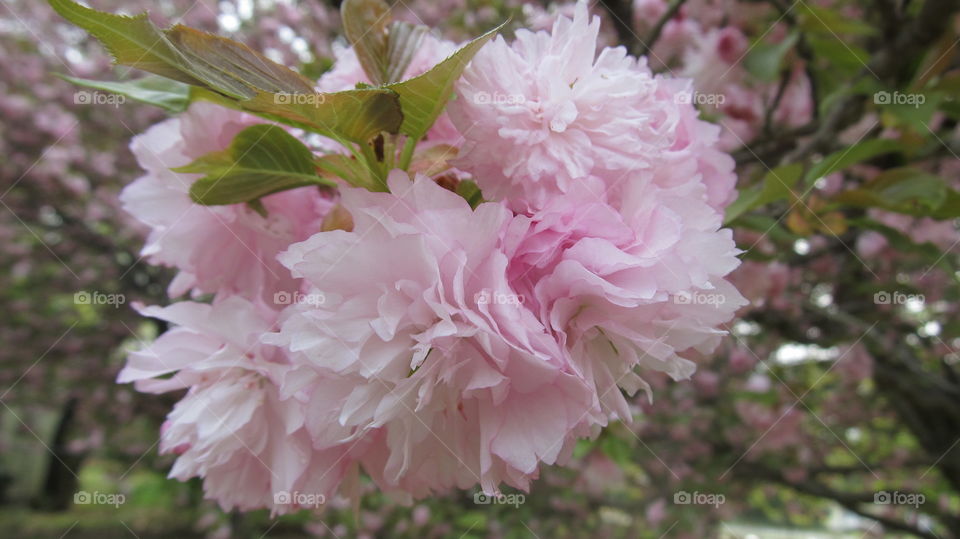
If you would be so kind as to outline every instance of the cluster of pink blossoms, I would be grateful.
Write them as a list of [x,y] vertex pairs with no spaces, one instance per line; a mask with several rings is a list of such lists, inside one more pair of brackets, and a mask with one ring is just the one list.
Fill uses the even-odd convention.
[[[777,99],[780,81],[765,81],[748,72],[745,66],[750,52],[761,46],[783,43],[790,38],[789,26],[776,14],[770,15],[770,5],[732,0],[690,0],[683,3],[674,16],[666,21],[650,53],[650,60],[654,68],[693,79],[699,103],[704,111],[717,117],[717,122],[724,127],[719,147],[732,150],[748,145],[764,134],[764,128],[799,128],[811,120],[814,107],[804,59],[794,57],[788,59],[789,72],[781,97]],[[648,35],[652,28],[670,9],[667,0],[633,0],[634,16],[633,26],[639,35]],[[753,47],[743,29],[754,27],[769,19],[777,21],[772,24],[762,23],[762,33]],[[777,106],[769,119],[765,117],[766,107],[775,102]]]
[[[265,217],[243,205],[208,207],[192,204],[187,190],[196,177],[170,171],[207,152],[224,148],[240,129],[261,120],[212,105],[196,104],[180,118],[160,124],[135,140],[132,147],[147,173],[124,192],[124,205],[152,229],[144,254],[151,262],[178,268],[170,295],[212,296],[212,302],[182,301],[165,308],[143,307],[142,314],[168,321],[173,328],[131,356],[119,379],[151,392],[188,389],[163,426],[160,450],[178,455],[172,477],[203,477],[206,494],[226,508],[270,508],[277,514],[315,505],[339,491],[347,495],[361,470],[383,490],[419,497],[456,488],[497,493],[503,484],[526,490],[542,464],[562,463],[578,438],[594,436],[612,420],[631,420],[628,396],[648,387],[642,373],[657,371],[685,380],[696,366],[683,355],[712,352],[724,333],[721,328],[746,301],[724,277],[739,264],[731,232],[722,228],[722,211],[734,195],[733,159],[716,149],[720,128],[699,120],[689,98],[691,82],[652,75],[644,60],[629,57],[621,47],[594,52],[599,24],[580,2],[572,19],[560,17],[550,33],[519,31],[513,44],[497,38],[480,51],[456,87],[456,96],[425,142],[457,145],[457,176],[475,179],[487,201],[473,209],[464,198],[427,177],[396,170],[388,175],[389,193],[344,186],[333,196],[307,187],[264,197]],[[364,79],[354,54],[341,48],[337,66],[317,83],[321,89],[342,89]],[[429,37],[409,74],[428,69],[452,50],[454,45]],[[335,203],[350,213],[352,224],[328,218]]]

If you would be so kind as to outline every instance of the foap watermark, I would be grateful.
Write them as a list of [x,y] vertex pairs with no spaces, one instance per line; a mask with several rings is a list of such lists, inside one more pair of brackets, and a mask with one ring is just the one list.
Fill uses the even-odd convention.
[[102,493],[97,491],[91,492],[83,491],[79,491],[74,494],[74,505],[111,505],[116,508],[125,503],[125,495],[120,493]]
[[692,104],[700,106],[719,106],[725,103],[725,95],[721,93],[682,92],[675,95],[675,104]]
[[326,99],[325,95],[321,93],[293,93],[281,92],[273,94],[274,98],[274,104],[279,105],[307,105],[316,106],[324,104]]
[[76,105],[106,105],[118,107],[126,102],[126,96],[117,94],[94,91],[79,90],[73,93],[73,100]]
[[874,503],[878,505],[910,505],[916,508],[925,503],[925,495],[921,493],[914,493],[895,491],[891,492],[887,491],[874,492]]
[[111,305],[117,308],[127,302],[124,294],[108,294],[96,291],[79,291],[74,294],[74,303],[78,305]]
[[521,294],[515,294],[490,291],[488,288],[474,294],[474,299],[478,305],[522,305],[525,301],[525,296]]
[[925,304],[925,296],[922,294],[907,294],[897,291],[882,291],[874,293],[874,303],[878,305],[904,305],[910,303],[914,303]]
[[881,105],[910,105],[918,108],[925,103],[925,97],[923,94],[903,93],[897,91],[891,92],[883,91],[879,91],[874,94],[874,104]]
[[525,495],[520,493],[510,494],[489,495],[482,492],[475,492],[473,498],[476,505],[513,505],[516,509],[525,502]]
[[291,505],[301,507],[318,507],[324,504],[326,500],[324,495],[319,493],[307,493],[296,491],[278,491],[273,494],[275,505]]
[[522,94],[507,94],[498,92],[490,93],[482,91],[474,94],[473,99],[474,103],[478,105],[518,105],[526,102],[526,97]]
[[725,495],[717,493],[703,493],[696,490],[692,493],[685,491],[679,491],[674,493],[674,504],[679,505],[710,505],[717,507],[725,503]]
[[274,294],[274,303],[277,305],[290,305],[297,304],[315,306],[319,306],[325,303],[325,295],[321,293],[311,293],[305,294],[298,292],[292,292],[281,291]]
[[681,291],[674,295],[674,303],[682,305],[710,305],[717,307],[725,303],[726,299],[725,294],[697,292]]

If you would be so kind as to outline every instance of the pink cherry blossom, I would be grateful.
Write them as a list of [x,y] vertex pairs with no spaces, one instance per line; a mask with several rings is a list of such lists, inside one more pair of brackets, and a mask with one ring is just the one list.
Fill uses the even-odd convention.
[[745,301],[723,277],[739,264],[730,231],[719,230],[720,218],[702,198],[704,187],[698,183],[667,189],[635,182],[628,185],[620,211],[604,203],[584,203],[581,196],[558,197],[549,206],[529,217],[520,214],[511,224],[504,242],[511,260],[507,275],[514,289],[526,298],[526,306],[535,311],[558,340],[569,348],[578,371],[594,386],[606,413],[629,421],[628,405],[617,385],[631,393],[649,386],[634,371],[635,366],[665,372],[677,379],[688,378],[695,365],[682,357],[682,351],[710,351],[719,343],[716,325],[727,321]]
[[592,198],[604,201],[617,196],[611,192],[641,176],[661,173],[684,162],[693,164],[691,172],[707,184],[719,183],[718,201],[728,199],[734,181],[732,160],[700,169],[700,149],[714,146],[720,133],[717,128],[697,119],[688,82],[653,76],[644,59],[629,57],[623,47],[596,50],[599,18],[590,19],[585,2],[576,5],[573,19],[559,16],[550,33],[519,30],[512,45],[498,37],[479,52],[457,85],[458,97],[448,107],[449,115],[466,140],[456,166],[472,174],[487,197],[507,200],[511,208],[521,211],[541,209],[550,197],[573,191],[577,184],[585,185]]
[[[264,339],[289,350],[295,366],[284,386],[308,402],[306,423],[318,448],[353,442],[364,448],[359,461],[384,490],[398,489],[416,496],[479,482],[486,492],[496,492],[502,482],[525,490],[541,464],[559,462],[576,438],[586,436],[611,418],[632,419],[620,387],[631,393],[649,387],[633,368],[667,372],[676,379],[688,378],[695,365],[679,353],[712,350],[721,334],[715,328],[745,302],[722,277],[738,264],[729,231],[719,231],[719,214],[706,203],[703,184],[687,182],[670,188],[634,183],[619,210],[603,203],[584,204],[562,197],[532,216],[511,214],[501,203],[484,203],[473,211],[463,199],[422,176],[412,183],[398,170],[389,177],[390,194],[345,188],[341,203],[353,214],[354,230],[323,232],[293,246],[279,258],[324,301],[288,307],[279,332]],[[677,296],[698,298],[705,293],[714,301],[677,301]]]
[[355,230],[322,232],[284,252],[280,260],[327,299],[318,306],[301,305],[289,308],[280,332],[266,340],[288,348],[297,367],[293,383],[309,395],[307,423],[318,446],[357,440],[370,445],[362,459],[365,470],[385,489],[399,489],[418,496],[456,486],[462,488],[480,482],[485,492],[496,492],[501,482],[527,489],[541,462],[557,463],[576,435],[585,436],[599,411],[592,391],[572,369],[567,354],[510,288],[506,277],[507,257],[500,248],[501,237],[512,216],[501,204],[487,203],[472,211],[464,200],[423,177],[412,183],[399,170],[390,176],[391,193],[371,193],[361,189],[344,189],[343,204],[354,214]]
[[121,195],[124,209],[149,227],[149,234],[141,255],[152,263],[176,268],[179,272],[169,288],[169,294],[174,297],[190,292],[197,294],[237,294],[252,298],[259,295],[270,301],[276,292],[294,292],[300,286],[274,258],[291,243],[305,238],[316,229],[332,203],[316,189],[307,187],[270,195],[261,199],[268,215],[262,216],[246,205],[205,206],[194,203],[189,196],[190,186],[200,175],[176,173],[169,169],[186,165],[202,155],[226,148],[238,132],[260,121],[256,117],[200,101],[180,116],[163,122],[134,138],[131,147],[146,174],[127,186]]
[[[181,118],[158,125],[133,143],[146,174],[123,193],[128,209],[152,228],[144,256],[180,271],[169,293],[215,294],[211,306],[190,301],[142,311],[176,325],[150,346],[132,354],[119,379],[151,392],[189,389],[166,420],[161,451],[180,455],[171,474],[176,478],[203,477],[206,494],[228,508],[270,507],[276,514],[296,509],[276,494],[297,491],[333,497],[344,480],[362,471],[382,490],[417,498],[456,488],[498,493],[504,484],[527,491],[543,465],[565,463],[578,439],[595,436],[613,420],[631,421],[637,409],[627,398],[643,390],[650,399],[661,372],[683,381],[721,341],[724,325],[746,301],[727,279],[740,262],[731,231],[722,228],[724,207],[733,199],[734,161],[719,149],[720,129],[697,118],[691,80],[659,77],[621,48],[596,49],[599,19],[589,20],[584,1],[573,7],[573,18],[557,17],[551,33],[520,31],[513,45],[498,37],[477,55],[458,87],[449,125],[442,115],[425,144],[462,144],[458,166],[479,184],[487,201],[476,206],[429,178],[395,170],[387,177],[388,193],[343,186],[338,190],[338,229],[320,228],[332,202],[312,188],[265,196],[266,218],[242,205],[203,208],[188,197],[192,177],[169,170],[227,146],[234,135],[259,119],[212,105],[195,105]],[[317,83],[322,91],[342,90],[366,80],[353,50],[337,48],[338,64]],[[406,76],[423,72],[442,59],[454,46],[428,35]],[[720,381],[706,372],[696,383],[700,393],[714,393]],[[733,55],[742,44],[732,35],[722,39],[721,54]]]
[[331,496],[351,461],[344,458],[345,448],[315,450],[304,425],[303,405],[294,399],[281,400],[278,384],[288,367],[285,355],[280,349],[260,342],[261,335],[270,330],[276,317],[274,309],[233,296],[212,305],[184,301],[165,308],[153,307],[140,308],[141,314],[167,321],[175,326],[146,347],[132,354],[117,380],[122,383],[134,382],[139,390],[157,393],[188,388],[188,392],[168,416],[161,433],[160,451],[178,456],[169,476],[182,480],[203,476],[206,496],[219,502],[222,508],[248,510],[270,506],[276,514],[300,509],[282,498],[282,493],[299,492],[314,494],[317,502]]

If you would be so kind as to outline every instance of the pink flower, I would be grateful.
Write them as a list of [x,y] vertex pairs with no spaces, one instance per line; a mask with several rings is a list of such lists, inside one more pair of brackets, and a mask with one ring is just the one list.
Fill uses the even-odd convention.
[[666,499],[659,498],[648,506],[645,511],[645,518],[652,526],[656,526],[667,517]]
[[290,307],[280,332],[267,340],[288,348],[297,367],[289,381],[308,397],[307,424],[318,447],[356,441],[368,447],[361,459],[365,469],[384,489],[399,489],[419,497],[434,491],[480,483],[486,492],[495,492],[501,482],[526,489],[540,462],[557,463],[577,435],[587,435],[598,413],[593,392],[571,368],[567,355],[509,286],[506,277],[507,257],[500,249],[500,238],[513,215],[497,203],[483,204],[473,212],[464,200],[423,177],[412,183],[399,170],[389,176],[390,193],[371,193],[361,189],[344,189],[343,204],[354,214],[355,230],[323,232],[291,247],[280,260],[326,298],[322,305]]
[[610,193],[642,176],[688,161],[694,163],[692,173],[697,181],[721,183],[725,199],[733,184],[732,161],[719,167],[721,172],[698,170],[698,148],[715,145],[718,129],[696,119],[696,111],[690,103],[688,84],[681,80],[670,80],[653,76],[643,59],[630,58],[622,47],[604,49],[595,54],[600,19],[590,20],[585,2],[579,2],[573,18],[559,17],[551,33],[520,30],[513,45],[498,37],[478,53],[457,85],[458,97],[447,107],[451,118],[466,140],[456,166],[472,174],[487,198],[506,200],[517,211],[538,210],[553,196],[573,191],[575,184],[583,184],[592,199],[603,201],[617,197]]
[[869,213],[871,217],[883,224],[907,234],[912,240],[919,244],[930,243],[943,250],[949,251],[960,241],[960,237],[953,222],[949,220],[936,220],[929,217],[914,217],[877,209],[871,209]]
[[789,294],[786,293],[791,281],[790,267],[779,262],[763,263],[748,260],[731,275],[731,280],[742,294],[747,297],[754,308],[766,307],[777,309],[785,309],[790,305]]
[[[801,64],[794,68],[788,84],[781,99],[781,103],[776,112],[775,120],[780,123],[795,127],[804,125],[812,119],[814,105],[811,95],[810,82]],[[775,96],[776,89],[771,87],[769,93],[771,97]]]
[[637,366],[667,373],[675,379],[688,379],[695,365],[682,357],[686,351],[711,352],[720,341],[716,326],[727,321],[746,300],[723,278],[739,264],[730,230],[719,230],[720,216],[703,199],[704,186],[689,183],[667,189],[635,182],[628,184],[619,211],[604,203],[589,203],[576,194],[553,199],[547,207],[531,216],[515,217],[504,242],[511,261],[507,274],[513,288],[527,298],[527,303],[554,336],[570,350],[576,368],[594,387],[606,414],[630,421],[629,406],[617,386],[631,394],[641,387],[649,391],[647,384],[634,370]]
[[552,28],[559,16],[572,17],[575,11],[575,3],[571,2],[570,3],[556,4],[551,3],[548,7],[530,3],[524,3],[522,6],[523,14],[526,20],[526,27],[534,31],[549,30]]
[[[460,83],[449,113],[456,129],[442,116],[426,144],[464,142],[457,166],[479,184],[487,201],[472,209],[465,199],[425,177],[391,171],[386,193],[343,186],[339,202],[352,226],[318,232],[331,203],[312,188],[265,196],[266,219],[244,206],[200,207],[188,195],[192,178],[168,170],[226,146],[237,132],[259,120],[211,105],[194,105],[182,119],[162,123],[134,142],[134,150],[148,174],[124,191],[124,205],[152,228],[144,257],[180,270],[170,295],[215,293],[212,305],[189,302],[141,311],[176,326],[143,350],[132,354],[119,379],[151,393],[188,388],[164,425],[160,450],[179,455],[172,477],[203,477],[205,492],[226,508],[270,507],[278,514],[304,505],[277,495],[296,492],[332,498],[342,480],[363,470],[381,489],[420,498],[439,491],[476,486],[493,495],[505,484],[527,490],[543,464],[564,463],[578,438],[594,436],[612,420],[631,421],[635,408],[623,393],[652,392],[644,376],[662,372],[677,380],[690,378],[697,358],[714,351],[735,311],[747,302],[727,279],[740,262],[731,231],[722,228],[723,211],[734,195],[734,161],[718,149],[720,128],[701,121],[692,103],[692,80],[661,78],[619,47],[596,52],[599,19],[590,20],[585,1],[573,7],[573,18],[558,17],[550,33],[520,31],[512,46],[499,37],[477,55]],[[317,83],[322,90],[342,90],[366,79],[352,50],[340,48],[336,67]],[[453,50],[453,44],[428,37],[406,75],[424,72]],[[719,40],[717,55],[733,56],[743,44],[733,34]],[[697,382],[702,393],[715,393],[719,378],[706,373]]]
[[771,409],[757,402],[739,401],[734,404],[736,412],[742,420],[761,436],[751,447],[752,457],[758,452],[772,452],[781,451],[788,446],[802,444],[802,428],[803,414],[795,406],[783,407],[779,410]]
[[478,482],[486,492],[495,492],[501,482],[525,489],[541,464],[559,461],[577,437],[586,436],[611,418],[632,419],[620,387],[631,393],[649,386],[633,369],[663,371],[678,379],[689,377],[694,364],[679,355],[688,351],[711,351],[719,339],[718,324],[726,321],[744,301],[722,277],[738,264],[730,231],[718,231],[720,215],[706,203],[703,184],[686,182],[670,188],[636,182],[626,189],[620,210],[601,202],[585,204],[576,196],[555,198],[547,208],[530,216],[514,215],[498,203],[485,203],[473,211],[462,198],[421,177],[412,183],[398,170],[389,176],[390,193],[371,193],[361,189],[345,189],[341,201],[354,216],[355,230],[323,232],[293,246],[279,258],[324,301],[290,307],[284,314],[281,330],[265,340],[289,349],[295,368],[283,385],[308,403],[306,423],[317,448],[350,442],[364,447],[360,462],[383,489],[399,489],[418,496],[456,486],[462,488]]
[[723,95],[723,102],[718,108],[724,116],[720,123],[724,128],[719,146],[724,149],[733,149],[741,147],[747,142],[753,140],[759,132],[764,121],[763,100],[757,91],[734,84],[723,87],[722,93],[716,95]]
[[663,0],[635,0],[632,2],[633,8],[633,16],[634,14],[633,26],[637,28],[643,28],[648,30],[653,25],[665,14],[668,8],[668,3]]
[[743,68],[739,63],[749,47],[746,36],[736,27],[727,26],[720,29],[715,28],[696,36],[693,43],[684,56],[683,74],[694,79],[696,88],[706,94],[720,93],[727,87],[743,79]]
[[300,286],[274,258],[290,244],[305,238],[316,229],[331,204],[317,189],[307,187],[263,197],[262,202],[268,213],[266,218],[244,205],[205,206],[194,203],[189,196],[190,186],[200,175],[175,173],[169,169],[186,165],[204,154],[226,148],[238,132],[260,121],[256,117],[200,101],[179,117],[158,124],[132,140],[131,148],[146,174],[125,188],[121,195],[124,209],[149,227],[150,231],[141,255],[153,264],[176,267],[179,271],[169,288],[169,296],[176,297],[188,292],[199,294],[237,294],[250,298],[259,296],[269,301],[276,292],[295,292]]
[[295,503],[304,499],[284,499],[282,493],[298,492],[315,494],[313,500],[332,495],[351,460],[343,459],[344,448],[315,451],[303,423],[303,405],[294,399],[281,400],[277,383],[288,367],[283,350],[259,342],[261,335],[271,329],[277,313],[270,308],[251,303],[238,297],[232,297],[212,305],[184,301],[165,308],[154,307],[140,308],[141,314],[170,322],[174,327],[142,350],[132,353],[118,377],[120,383],[135,382],[137,390],[157,393],[186,388],[190,389],[168,416],[161,433],[160,451],[179,455],[169,476],[182,480],[203,476],[206,496],[217,501],[226,511],[234,507],[245,511],[270,506],[277,514],[300,509]]
[[841,349],[837,362],[838,371],[845,382],[855,386],[864,380],[868,379],[873,375],[874,367],[874,359],[863,345],[858,344],[850,348]]
[[[703,31],[701,24],[694,20],[683,16],[684,12],[689,10],[681,8],[680,15],[668,21],[664,26],[660,36],[649,55],[650,67],[658,72],[668,69],[677,59],[682,58],[685,52]],[[648,24],[648,26],[655,24],[655,19]]]
[[857,238],[855,246],[859,256],[866,258],[873,258],[879,256],[889,243],[884,235],[874,231],[867,231],[860,234]]

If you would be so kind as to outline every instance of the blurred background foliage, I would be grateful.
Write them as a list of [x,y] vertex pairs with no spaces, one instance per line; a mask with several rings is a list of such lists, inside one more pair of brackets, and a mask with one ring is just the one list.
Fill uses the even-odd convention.
[[[721,351],[702,359],[692,382],[653,379],[655,401],[636,400],[634,424],[618,424],[578,446],[570,467],[546,469],[520,505],[476,504],[472,492],[459,492],[413,504],[385,498],[365,483],[359,508],[337,498],[320,510],[272,520],[267,513],[225,514],[203,499],[199,484],[164,479],[172,459],[156,455],[157,432],[172,399],[143,396],[113,382],[125,352],[166,329],[133,313],[131,302],[161,302],[170,275],[139,260],[143,232],[118,208],[117,192],[139,173],[127,146],[129,139],[163,117],[162,111],[133,103],[94,106],[77,101],[77,89],[54,74],[96,79],[130,79],[126,68],[113,68],[101,47],[39,2],[3,0],[0,10],[0,239],[0,343],[0,529],[10,537],[321,537],[581,537],[960,537],[960,320],[958,316],[960,184],[960,39],[957,0],[766,0],[644,0],[591,3],[606,42],[646,56],[656,72],[693,78],[702,115],[723,127],[723,145],[737,158],[741,196],[727,214],[745,258],[734,279],[749,300]],[[133,14],[149,7],[157,22],[178,22],[230,36],[315,78],[331,66],[332,42],[341,36],[336,2],[280,0],[192,1],[90,0],[97,9]],[[394,5],[402,18],[427,24],[460,41],[508,19],[507,35],[520,27],[545,29],[572,5],[473,0],[417,0]],[[118,506],[73,503],[83,493],[123,494]],[[123,294],[122,305],[88,305],[77,293]],[[910,495],[922,495],[922,504],[883,503]],[[717,504],[682,503],[712,495]]]

